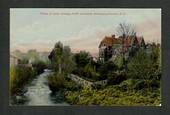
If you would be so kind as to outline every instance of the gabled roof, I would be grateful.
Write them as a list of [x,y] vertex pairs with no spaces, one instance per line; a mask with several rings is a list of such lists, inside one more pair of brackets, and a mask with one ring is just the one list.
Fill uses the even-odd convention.
[[100,47],[102,46],[100,45],[111,46],[114,44],[121,44],[121,39],[113,37],[114,36],[110,37],[106,36],[105,37],[101,42],[99,46]]
[[[101,42],[99,46],[99,48],[103,45],[108,46],[106,47],[111,46],[114,44],[122,44],[123,37],[122,39],[121,35],[119,38],[115,38],[115,36],[110,36],[112,37],[105,36],[105,37]],[[126,47],[132,46],[134,42],[135,42],[140,45],[141,45],[142,41],[144,41],[143,37],[129,36],[125,39],[124,38],[124,43]]]

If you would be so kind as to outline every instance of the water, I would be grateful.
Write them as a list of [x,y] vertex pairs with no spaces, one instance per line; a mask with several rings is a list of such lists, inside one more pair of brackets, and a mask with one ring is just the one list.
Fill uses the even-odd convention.
[[13,98],[12,99],[12,105],[28,105],[33,106],[31,105],[36,106],[65,106],[69,105],[69,104],[65,102],[63,96],[61,92],[52,93],[48,86],[48,81],[47,79],[48,75],[52,73],[51,71],[47,71],[46,69],[46,71],[38,76],[27,86],[25,88],[26,91],[22,94],[18,95]]

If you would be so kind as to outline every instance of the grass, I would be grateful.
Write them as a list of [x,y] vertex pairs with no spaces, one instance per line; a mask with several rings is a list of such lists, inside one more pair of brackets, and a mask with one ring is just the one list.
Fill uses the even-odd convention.
[[[149,88],[145,86],[145,82],[140,80],[141,79],[127,79],[116,85],[109,85],[105,87],[98,89],[87,87],[81,87],[74,82],[69,79],[64,77],[63,75],[55,74],[50,76],[49,77],[49,87],[50,85],[52,91],[62,91],[64,98],[66,102],[71,104],[72,105],[91,105],[118,106],[159,106],[161,103],[160,89],[160,85],[153,85],[153,87]],[[153,83],[159,82],[156,84],[160,83],[159,79],[158,81],[157,81]]]
[[36,76],[35,72],[32,68],[20,66],[15,66],[17,67],[11,67],[10,70],[10,94],[13,95],[17,94],[21,92],[25,84],[26,84],[32,79]]
[[150,82],[152,87],[147,87],[146,85],[146,81],[139,79],[129,79],[125,80],[118,84],[114,85],[109,85],[105,87],[99,88],[99,89],[87,87],[81,87],[74,82],[60,74],[56,74],[49,76],[49,84],[50,88],[53,92],[58,91],[62,91],[62,93],[66,102],[71,104],[72,105],[91,105],[118,106],[158,106],[161,104],[160,85],[160,80],[155,81],[151,80],[153,82]]
[[102,105],[109,106],[107,105],[120,106],[118,105],[125,106],[157,106],[161,103],[160,94],[160,89],[155,89],[148,91],[148,89],[138,90],[129,90],[125,91],[120,88],[119,85],[115,85],[113,86],[107,86],[107,87],[103,89],[99,89],[99,90],[86,87],[81,89],[78,91],[66,91],[65,94],[65,98],[67,102],[72,104],[75,105]]

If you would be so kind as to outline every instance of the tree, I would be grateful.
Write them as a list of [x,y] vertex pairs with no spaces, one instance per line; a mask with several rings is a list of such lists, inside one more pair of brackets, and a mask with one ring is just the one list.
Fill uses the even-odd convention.
[[64,46],[63,51],[63,52],[61,60],[62,62],[61,67],[62,69],[66,74],[72,72],[72,70],[74,70],[76,64],[75,63],[73,60],[73,53],[72,55],[71,50],[69,46]]
[[136,34],[135,26],[131,24],[123,22],[122,24],[121,22],[117,28],[117,34],[123,37],[124,36],[125,37],[137,35]]
[[111,61],[109,61],[101,65],[100,66],[98,69],[98,70],[100,73],[100,74],[103,78],[104,79],[108,77],[108,73],[112,73],[118,69],[118,67]]
[[158,68],[153,65],[155,65],[155,61],[152,60],[152,58],[148,57],[145,52],[144,49],[140,49],[136,54],[130,61],[128,64],[128,71],[130,75],[131,77],[132,75],[132,78],[136,79],[140,79],[145,81],[148,86],[149,90],[150,88],[150,84],[151,80],[155,79],[155,77],[157,77],[155,73],[158,69]]
[[123,67],[123,57],[121,56],[117,56],[114,61],[114,64],[121,70]]
[[14,55],[20,58],[22,58],[22,52],[19,50],[14,50],[16,51],[12,52]]
[[160,79],[161,75],[161,51],[160,44],[157,44],[153,43],[152,45],[152,49],[151,58],[153,62],[153,66],[156,68],[155,75],[153,76],[157,76],[157,79]]
[[62,46],[64,45],[60,42],[57,42],[55,45],[55,46],[49,56],[48,56],[51,61],[52,66],[55,70],[57,72],[60,74],[67,74],[71,72],[74,68],[75,64],[72,59],[72,55],[71,50],[69,46]]
[[84,67],[90,62],[91,58],[91,56],[89,52],[84,51],[80,51],[80,52],[75,54],[74,57],[74,59],[76,63],[78,68],[80,67]]
[[34,49],[32,49],[28,51],[26,57],[30,62],[31,60],[31,63],[33,63],[39,60],[39,56],[38,52]]
[[125,40],[130,36],[136,36],[136,33],[135,26],[131,24],[123,22],[122,24],[121,22],[117,28],[117,31],[118,35],[122,36],[122,51],[123,61],[122,59],[123,63],[123,67],[124,66],[123,68],[126,70],[127,69],[127,65],[125,59],[125,52],[124,51],[125,47],[124,49],[125,45]]
[[61,73],[61,61],[63,49],[63,45],[60,41],[56,43],[55,46],[49,56],[48,56],[51,61],[52,66],[55,70],[56,71],[59,73]]

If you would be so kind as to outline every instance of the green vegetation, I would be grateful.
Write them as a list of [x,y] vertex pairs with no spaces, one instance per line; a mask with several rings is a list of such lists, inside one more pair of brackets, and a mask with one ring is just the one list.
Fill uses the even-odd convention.
[[[55,71],[54,75],[49,76],[48,80],[50,89],[55,92],[60,90],[63,92],[65,100],[70,104],[79,105],[129,105],[133,106],[140,105],[148,105],[146,106],[156,105],[158,106],[161,102],[161,92],[160,94],[161,86],[161,67],[160,46],[158,45],[152,45],[152,51],[150,55],[142,48],[138,50],[130,57],[126,61],[126,65],[127,66],[123,65],[123,60],[122,56],[117,57],[114,62],[110,61],[103,63],[93,61],[89,53],[85,51],[82,51],[73,55],[68,49],[67,52],[67,57],[65,53],[64,55],[65,48],[59,41],[55,46],[49,57],[53,65]],[[80,86],[76,83],[67,78],[67,75],[71,73],[75,74],[87,80],[93,82],[103,80],[107,80],[107,86],[103,87],[86,87]],[[125,66],[128,69],[124,69]]]
[[53,92],[65,89],[76,89],[77,86],[76,86],[74,82],[70,81],[67,79],[67,75],[71,73],[74,69],[75,68],[75,64],[73,60],[73,56],[69,47],[67,46],[62,46],[64,45],[60,42],[57,42],[55,45],[55,46],[49,56],[49,58],[52,64],[53,69],[55,73],[52,75],[48,76],[48,84],[50,88]]
[[34,79],[36,76],[44,71],[44,69],[48,67],[48,63],[43,61],[39,60],[38,59],[33,62],[32,61],[32,65],[30,64],[28,64],[28,59],[26,58],[22,58],[22,59],[18,65],[12,65],[10,68],[10,92],[11,96],[19,93],[22,93],[23,91],[24,86]]
[[[153,58],[153,57],[148,57],[144,51],[145,50],[139,50],[134,58],[131,59],[128,65],[129,72],[128,70],[128,72],[131,78],[136,79],[143,81],[145,81],[146,84],[149,89],[153,88],[152,87],[151,85],[153,81],[155,82],[159,82],[160,84],[160,79],[161,75],[160,66],[157,63],[158,58],[160,57],[156,56],[153,56],[155,57],[155,61]],[[154,55],[156,54],[153,54],[154,52],[151,54]]]
[[115,60],[114,61],[115,65],[120,69],[124,68],[123,67],[123,57],[121,56],[117,56]]
[[75,91],[77,90],[81,87],[75,83],[76,82],[69,80],[71,79],[65,78],[64,74],[54,74],[49,76],[48,75],[48,80],[49,88],[54,92],[61,90],[64,90]]
[[10,91],[11,95],[16,94],[21,92],[25,84],[26,84],[32,79],[36,76],[35,72],[32,68],[23,66],[18,66],[14,67],[11,67],[10,70]]
[[119,105],[132,106],[147,105],[151,106],[152,105],[157,105],[157,107],[160,103],[160,89],[158,90],[152,90],[152,92],[150,92],[143,90],[129,90],[125,91],[121,89],[121,86],[117,85],[113,86],[109,86],[103,89],[98,90],[96,89],[88,88],[86,87],[78,91],[69,91],[65,92],[65,98],[67,102],[72,104],[79,105],[115,105],[115,106]]
[[61,74],[67,75],[68,73],[72,72],[75,66],[75,63],[74,63],[70,47],[66,46],[62,46],[64,45],[60,42],[57,42],[55,45],[55,46],[49,56],[49,58],[52,64],[52,66],[55,72]]
[[91,60],[91,56],[89,52],[84,51],[80,51],[80,52],[75,54],[74,57],[74,59],[77,65],[77,68],[80,68],[78,67],[82,68],[86,66],[90,61]]
[[45,70],[48,66],[48,63],[44,62],[45,61],[37,60],[39,61],[35,61],[33,64],[33,67],[37,74],[40,74],[44,72],[44,68]]
[[48,76],[48,81],[49,87],[53,92],[58,91],[64,88],[64,85],[66,81],[63,74],[56,74]]

